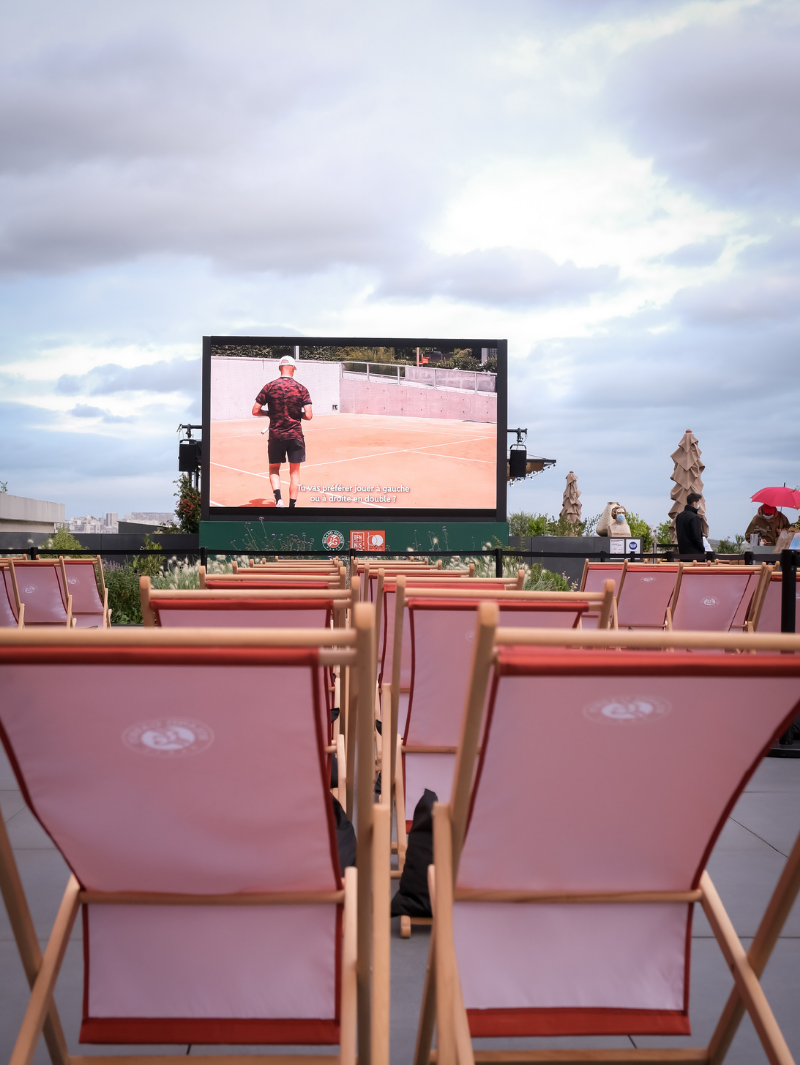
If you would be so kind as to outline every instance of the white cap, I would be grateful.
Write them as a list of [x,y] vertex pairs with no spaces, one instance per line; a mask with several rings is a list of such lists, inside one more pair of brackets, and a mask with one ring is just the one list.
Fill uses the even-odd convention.
[[279,366],[289,365],[295,367],[296,365],[295,359],[291,356],[286,355],[282,357],[279,361]]

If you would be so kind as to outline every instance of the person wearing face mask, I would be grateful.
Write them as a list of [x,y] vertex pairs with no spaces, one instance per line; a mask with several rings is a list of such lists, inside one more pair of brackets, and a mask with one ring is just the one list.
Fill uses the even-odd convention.
[[766,504],[762,504],[748,526],[744,537],[748,542],[752,534],[759,536],[759,544],[774,546],[777,542],[780,532],[785,528],[789,526],[789,522],[785,515],[772,506]]
[[676,515],[675,524],[679,555],[697,555],[705,558],[705,550],[702,527],[697,505],[703,497],[697,493],[690,493],[687,497],[687,503],[684,511]]
[[627,519],[625,508],[617,502],[609,502],[597,523],[596,534],[600,536],[631,538],[631,531]]

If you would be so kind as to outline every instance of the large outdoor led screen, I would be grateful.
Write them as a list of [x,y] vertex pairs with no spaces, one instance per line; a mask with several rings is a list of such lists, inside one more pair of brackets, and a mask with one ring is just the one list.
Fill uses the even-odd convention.
[[249,517],[259,510],[311,519],[345,511],[382,511],[384,519],[437,514],[505,520],[505,340],[455,340],[209,337],[204,341],[204,516],[219,519],[246,508]]

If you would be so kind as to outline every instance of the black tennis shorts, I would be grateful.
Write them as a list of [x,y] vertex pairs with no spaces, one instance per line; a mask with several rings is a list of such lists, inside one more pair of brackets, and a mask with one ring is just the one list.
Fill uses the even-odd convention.
[[288,459],[289,463],[301,463],[306,461],[305,442],[292,438],[286,438],[270,434],[268,440],[268,458],[270,464],[282,463]]

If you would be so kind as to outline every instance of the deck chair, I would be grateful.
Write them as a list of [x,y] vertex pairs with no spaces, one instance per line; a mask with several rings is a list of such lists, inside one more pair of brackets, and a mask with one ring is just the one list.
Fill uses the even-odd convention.
[[64,588],[59,560],[22,561],[10,560],[9,565],[12,577],[12,585],[16,600],[17,615],[24,603],[25,607],[25,626],[73,628],[72,607],[72,596]]
[[[616,603],[628,563],[626,558],[616,562],[596,563],[586,559],[578,591],[603,591],[606,579],[613,579],[615,587],[615,610]],[[584,629],[598,628],[598,614],[589,613],[582,616],[581,623]]]
[[14,575],[9,566],[0,561],[0,628],[24,628],[24,604],[18,604],[18,597],[14,591]]
[[628,563],[617,597],[617,622],[620,629],[664,629],[667,611],[673,596],[678,574],[678,564],[662,563],[656,566],[642,563]]
[[[374,840],[388,848],[388,820],[371,803],[371,774],[364,784],[370,801],[359,809],[358,868],[339,869],[333,809],[324,774],[323,668],[335,662],[361,672],[362,691],[371,685],[372,610],[359,604],[355,630],[287,630],[282,633],[216,631],[163,633],[152,630],[0,633],[0,734],[31,810],[57,846],[72,871],[44,958],[40,952],[5,830],[0,830],[0,883],[32,992],[11,1062],[29,1061],[43,1027],[53,1065],[70,1063],[51,995],[70,931],[81,907],[84,933],[84,1009],[81,1043],[339,1045],[342,1064],[356,1062],[356,1028],[362,1056],[388,1063],[388,1032],[376,1007],[386,1010],[387,987],[370,984],[370,963],[388,953],[389,910],[372,919],[373,874],[388,858],[372,863]],[[123,1059],[146,1065],[148,1056]],[[317,1055],[297,1060],[320,1065]]]
[[[145,627],[172,628],[230,628],[303,629],[344,628],[347,624],[347,612],[353,605],[351,593],[346,590],[267,590],[261,589],[207,590],[153,590],[149,576],[140,577],[141,608]],[[327,745],[329,756],[335,754],[337,759],[337,797],[347,811],[353,807],[348,798],[347,782],[355,769],[353,758],[348,766],[345,739],[339,716],[332,720],[329,712]],[[325,693],[327,711],[340,707],[341,678],[338,667],[331,667],[326,676]]]
[[[760,633],[780,633],[781,627],[782,573],[773,571],[770,575],[769,580],[757,612],[753,619],[753,625],[755,630]],[[796,620],[795,624],[796,632],[800,632],[800,583],[798,583],[795,596],[796,606]]]
[[101,559],[99,555],[92,559],[65,558],[60,556],[62,582],[66,591],[72,596],[72,615],[78,628],[98,627],[102,628],[110,626],[110,611],[108,607],[108,592],[105,586]]
[[757,589],[760,595],[765,591],[762,572],[760,586],[757,582],[754,590],[750,583],[758,580],[760,575],[753,573],[753,567],[744,566],[736,567],[698,566],[680,563],[673,598],[666,615],[666,627],[668,631],[698,631],[729,632],[738,616],[747,613]]
[[[481,605],[451,802],[434,807],[434,864],[430,873],[434,915],[430,965],[417,1044],[416,1065],[428,1063],[435,1008],[439,1065],[476,1062],[721,1062],[746,1008],[772,1063],[793,1061],[758,980],[800,887],[800,836],[748,953],[741,944],[704,866],[730,810],[772,741],[800,706],[800,637],[740,635],[519,631],[497,626],[497,606]],[[694,903],[701,904],[736,982],[708,1049],[473,1051],[471,1037],[637,1034],[688,1035],[691,923]],[[765,648],[793,653],[706,655],[702,651]],[[709,760],[705,752],[726,735],[725,756]],[[695,650],[696,654],[645,653],[661,646]],[[607,651],[622,640],[633,649]]]
[[247,566],[240,566],[235,559],[232,564],[232,573],[239,574],[267,573],[274,574],[308,574],[312,575],[329,574],[334,577],[338,577],[342,567],[338,564],[327,563],[323,564],[291,563],[287,562],[277,563],[252,563]]
[[[458,736],[468,680],[468,670],[473,651],[475,609],[479,599],[467,591],[438,592],[407,590],[408,598],[405,602],[403,586],[397,591],[395,633],[400,629],[400,609],[407,608],[411,647],[411,683],[404,716],[401,711],[402,682],[390,698],[391,724],[388,733],[394,753],[393,763],[385,759],[387,787],[393,785],[392,797],[397,816],[398,876],[402,872],[414,808],[426,789],[434,791],[442,802],[449,801]],[[575,629],[583,615],[592,610],[600,617],[600,628],[607,629],[612,622],[613,584],[609,579],[603,592],[569,593],[535,592],[483,593],[497,605],[503,625],[515,628]],[[401,923],[401,936],[408,937],[412,925],[425,920],[405,917]],[[396,643],[394,655],[403,655]]]

